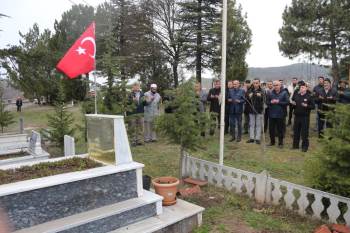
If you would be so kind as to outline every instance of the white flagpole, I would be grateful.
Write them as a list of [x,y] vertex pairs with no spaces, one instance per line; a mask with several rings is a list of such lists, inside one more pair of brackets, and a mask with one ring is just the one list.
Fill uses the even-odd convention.
[[224,141],[225,119],[225,110],[226,88],[226,57],[227,25],[227,0],[223,0],[222,19],[222,46],[221,67],[221,104],[220,135],[220,143],[219,160],[219,164],[223,166],[224,148]]
[[94,77],[94,88],[95,96],[94,103],[95,101],[94,105],[95,109],[95,114],[97,114],[97,86],[96,77],[95,73],[93,73]]

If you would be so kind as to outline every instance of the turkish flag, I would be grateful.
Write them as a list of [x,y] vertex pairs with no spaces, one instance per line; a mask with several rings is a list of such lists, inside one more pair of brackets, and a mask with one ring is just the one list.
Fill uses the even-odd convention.
[[73,79],[82,74],[86,74],[95,69],[95,56],[96,52],[95,35],[95,22],[92,22],[86,30],[71,47],[61,60],[59,62],[56,67],[59,70],[66,74],[69,78]]

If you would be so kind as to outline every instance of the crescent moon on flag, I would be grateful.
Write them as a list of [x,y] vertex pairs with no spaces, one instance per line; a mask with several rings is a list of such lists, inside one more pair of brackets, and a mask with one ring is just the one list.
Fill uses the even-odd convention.
[[89,54],[89,55],[91,58],[95,58],[96,50],[96,46],[95,41],[93,37],[86,37],[81,41],[81,45],[83,45],[86,41],[90,41],[93,45],[94,47],[94,51],[93,55]]

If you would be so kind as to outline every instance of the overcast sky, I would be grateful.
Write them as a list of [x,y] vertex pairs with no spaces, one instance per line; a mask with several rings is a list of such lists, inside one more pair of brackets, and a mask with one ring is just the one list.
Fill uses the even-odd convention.
[[[286,5],[291,3],[292,0],[236,0],[242,5],[243,9],[248,15],[248,22],[253,34],[252,46],[247,57],[247,61],[250,67],[263,67],[280,66],[300,62],[300,60],[296,60],[292,61],[282,56],[278,49],[278,42],[280,38],[278,34],[278,30],[282,24],[282,13]],[[39,25],[40,29],[48,28],[53,30],[53,24],[55,19],[60,19],[63,12],[70,9],[72,5],[86,2],[93,6],[96,6],[105,0],[1,0],[1,6],[0,13],[11,16],[11,18],[0,18],[0,27],[3,31],[0,32],[0,48],[4,47],[8,44],[18,44],[19,38],[18,31],[26,32],[36,21]]]

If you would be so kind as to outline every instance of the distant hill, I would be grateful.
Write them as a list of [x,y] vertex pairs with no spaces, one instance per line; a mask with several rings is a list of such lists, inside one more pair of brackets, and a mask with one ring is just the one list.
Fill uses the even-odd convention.
[[[249,68],[248,75],[248,79],[259,78],[263,81],[272,80],[282,79],[289,83],[292,77],[297,77],[304,80],[309,82],[312,84],[317,81],[317,77],[322,76],[330,78],[330,69],[322,66],[305,63],[299,63],[286,66],[277,67],[259,68]],[[310,80],[310,76],[312,77]]]
[[[304,63],[291,64],[293,65],[277,67],[272,67],[262,68],[250,67],[248,71],[248,75],[247,79],[251,79],[258,78],[262,81],[274,80],[278,80],[283,79],[286,83],[290,83],[292,78],[296,76],[299,80],[303,80],[309,82],[313,87],[318,81],[318,77],[321,76],[331,78],[330,73],[331,72],[330,68],[326,68],[322,66],[312,64]],[[206,78],[202,78],[202,86],[206,89],[211,88],[212,79]],[[310,76],[312,77],[310,80]]]

